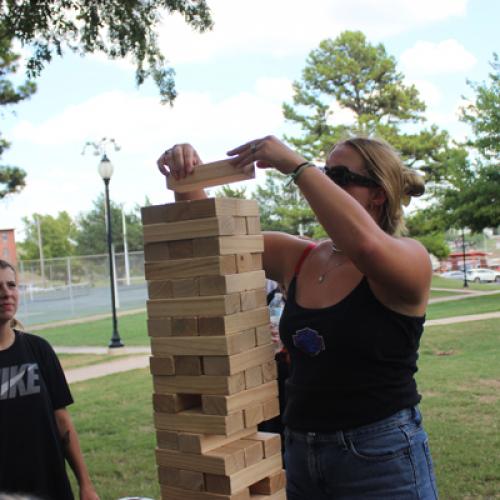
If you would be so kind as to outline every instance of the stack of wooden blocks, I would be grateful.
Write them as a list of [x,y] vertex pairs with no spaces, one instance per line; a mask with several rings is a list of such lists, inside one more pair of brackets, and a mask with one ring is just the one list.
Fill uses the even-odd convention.
[[279,414],[276,366],[271,338],[262,264],[263,241],[257,203],[251,200],[219,198],[180,202],[143,208],[145,256],[145,273],[148,284],[148,331],[151,339],[154,419],[157,435],[156,455],[162,499],[189,500],[285,500],[280,435],[257,431],[257,424]]

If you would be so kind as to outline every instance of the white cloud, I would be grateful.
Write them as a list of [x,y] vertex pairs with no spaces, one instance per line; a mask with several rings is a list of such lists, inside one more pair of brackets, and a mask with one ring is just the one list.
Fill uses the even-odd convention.
[[413,84],[417,89],[420,95],[420,97],[425,103],[428,108],[433,107],[441,103],[442,98],[442,94],[439,88],[434,84],[429,81],[425,80],[417,79],[407,79],[405,83],[410,85]]
[[403,70],[409,74],[429,75],[456,72],[463,72],[472,68],[476,63],[476,59],[473,54],[469,52],[456,40],[449,39],[438,43],[419,41],[411,48],[407,50],[401,55],[400,59]]
[[342,0],[310,0],[307,4],[300,0],[254,0],[250,2],[229,2],[225,0],[211,0],[210,5],[214,22],[214,30],[200,34],[189,28],[180,15],[166,16],[160,32],[160,44],[170,63],[206,62],[222,55],[237,57],[252,53],[256,54],[263,53],[281,56],[307,53],[318,45],[322,39],[336,37],[342,30],[361,30],[370,38],[382,38],[410,30],[421,25],[439,21],[455,16],[465,16],[468,0],[419,0],[352,0],[347,3]]

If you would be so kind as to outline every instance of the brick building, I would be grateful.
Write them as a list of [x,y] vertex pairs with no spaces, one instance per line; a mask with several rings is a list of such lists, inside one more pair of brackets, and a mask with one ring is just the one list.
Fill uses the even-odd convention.
[[17,259],[15,238],[14,229],[7,228],[9,229],[0,229],[0,258],[7,261],[13,265],[13,266],[17,266]]

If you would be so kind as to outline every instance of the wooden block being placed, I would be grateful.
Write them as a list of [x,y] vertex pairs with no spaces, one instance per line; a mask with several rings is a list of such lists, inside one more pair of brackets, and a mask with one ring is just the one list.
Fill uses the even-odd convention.
[[223,216],[216,217],[167,223],[154,224],[143,226],[144,244],[178,240],[187,240],[195,238],[202,238],[216,236],[222,236],[245,235],[247,230],[245,217]]
[[201,276],[235,274],[237,272],[236,267],[235,259],[233,255],[226,255],[224,256],[213,256],[188,259],[179,259],[145,263],[145,274],[146,280],[153,281],[162,281],[183,278],[195,278]]
[[173,375],[176,373],[175,369],[174,360],[173,356],[157,356],[153,357],[150,357],[150,370],[151,374],[156,375]]
[[228,396],[218,395],[202,395],[202,404],[203,412],[207,414],[223,415],[227,415],[246,408],[255,404],[263,403],[278,395],[278,388],[277,381],[273,381],[266,384]]
[[199,408],[195,408],[175,413],[163,413],[155,412],[154,417],[154,421],[156,429],[161,429],[186,432],[208,434],[217,434],[229,436],[243,429],[244,429],[243,417],[242,412],[236,412],[230,415],[223,416],[219,415],[209,415],[203,414]]
[[221,295],[247,291],[253,291],[257,289],[263,289],[265,292],[265,273],[261,270],[246,273],[217,276],[202,276],[199,280],[199,287],[200,295]]
[[167,413],[176,413],[193,408],[199,408],[201,405],[201,396],[194,394],[153,394],[153,407],[156,412]]
[[[237,439],[242,439],[248,436],[253,435],[258,431],[256,427],[242,429],[241,431],[240,431],[229,436],[210,434],[197,434],[182,432],[176,433],[178,440],[178,449],[183,452],[188,453],[201,454],[222,446]],[[262,444],[259,440],[259,443],[262,448]]]
[[153,376],[153,383],[156,394],[203,394],[226,395],[234,394],[245,389],[243,372],[229,376],[207,376],[203,375],[199,376]]
[[234,236],[226,236],[216,237],[198,238],[191,240],[193,243],[193,257],[198,257],[218,255],[230,255],[244,253],[262,253],[264,250],[264,240],[262,235],[236,235]]
[[199,336],[212,336],[229,335],[249,329],[265,325],[269,326],[269,311],[267,306],[251,311],[246,311],[236,314],[210,318],[202,317],[198,317]]
[[221,160],[215,162],[199,165],[194,169],[193,173],[181,179],[177,179],[173,176],[167,177],[167,188],[179,192],[189,192],[207,187],[221,185],[255,178],[255,167],[251,164],[245,166],[247,172],[243,172],[243,167],[234,167],[229,160]]
[[250,486],[250,492],[253,494],[272,495],[285,488],[286,484],[286,476],[284,470],[280,470],[257,482]]
[[228,355],[237,354],[255,346],[255,335],[253,329],[232,335],[225,336],[181,337],[157,337],[151,338],[151,350],[154,356],[195,356]]
[[171,327],[172,325],[170,317],[157,317],[159,318],[149,319],[147,321],[148,335],[151,337],[159,337],[168,336],[172,335],[172,331]]
[[[239,354],[228,356],[207,356],[203,357],[203,370],[205,375],[231,375],[245,370],[252,367],[266,364],[266,373],[270,372],[271,368],[267,367],[267,362],[272,363],[275,367],[274,356],[274,347],[269,344],[244,351]],[[276,376],[269,378],[266,382],[277,378]]]
[[264,457],[268,458],[282,452],[281,451],[281,438],[279,434],[264,432],[255,432],[257,433],[248,436],[245,439],[255,440],[261,443],[263,447],[264,453]]
[[231,494],[239,491],[273,474],[282,470],[282,463],[281,452],[273,456],[266,458],[251,466],[243,469],[231,475],[219,475],[211,473],[205,474],[205,484],[207,491],[222,494]]
[[175,298],[173,299],[156,299],[147,301],[147,307],[148,317],[152,318],[169,316],[172,317],[178,317],[195,316],[199,315],[207,317],[213,316],[230,315],[239,312],[241,307],[240,298],[240,294],[235,294],[199,297],[199,296]]

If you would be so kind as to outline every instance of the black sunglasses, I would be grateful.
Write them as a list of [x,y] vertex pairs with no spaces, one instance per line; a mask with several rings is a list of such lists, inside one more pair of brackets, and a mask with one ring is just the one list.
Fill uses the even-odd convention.
[[353,172],[346,166],[337,166],[333,167],[322,167],[321,169],[325,175],[339,186],[344,187],[352,184],[365,187],[377,187],[379,186],[378,182],[373,179]]

